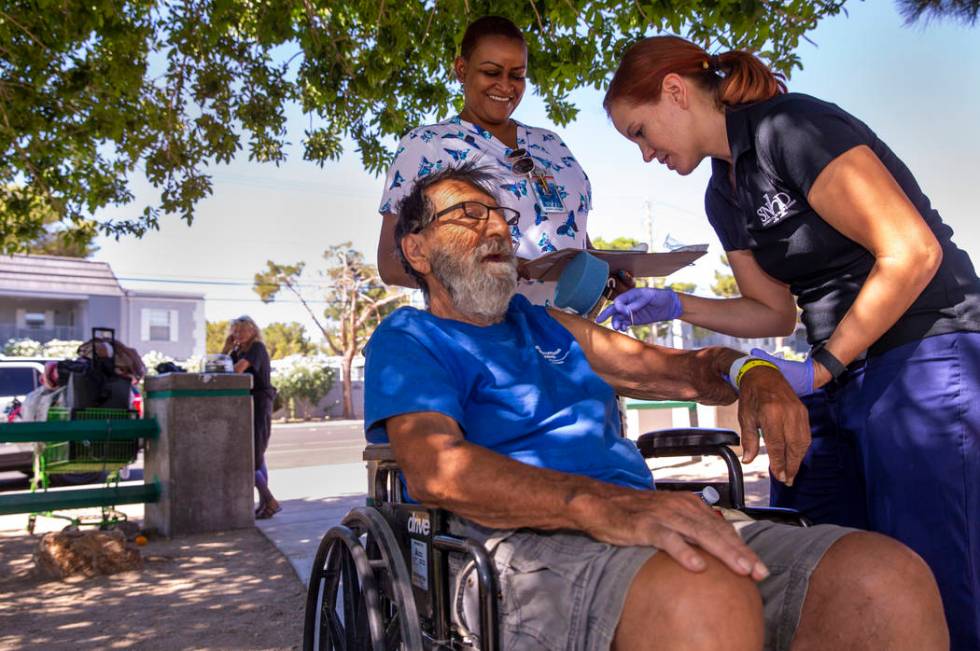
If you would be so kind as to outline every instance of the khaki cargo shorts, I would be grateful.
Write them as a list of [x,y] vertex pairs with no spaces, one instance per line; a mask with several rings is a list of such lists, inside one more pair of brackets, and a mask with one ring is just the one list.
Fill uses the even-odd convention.
[[[610,648],[632,580],[642,566],[657,550],[651,547],[618,547],[595,541],[586,535],[572,532],[504,531],[486,529],[454,517],[450,524],[452,533],[481,541],[491,553],[500,579],[500,635],[503,650],[604,651]],[[770,569],[770,576],[758,584],[764,606],[766,650],[780,651],[788,649],[797,628],[810,577],[825,552],[839,538],[856,530],[830,525],[803,528],[763,521],[735,522],[741,536]],[[455,611],[454,619],[479,635],[478,594],[474,571],[460,558],[450,560]]]

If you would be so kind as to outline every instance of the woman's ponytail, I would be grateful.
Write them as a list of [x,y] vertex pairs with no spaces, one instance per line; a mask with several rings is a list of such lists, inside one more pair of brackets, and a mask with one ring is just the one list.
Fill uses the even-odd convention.
[[774,72],[755,56],[749,52],[741,50],[733,50],[716,56],[718,69],[723,75],[717,87],[717,98],[720,103],[727,106],[758,102],[786,92],[785,77],[780,73]]
[[717,55],[710,55],[701,47],[685,39],[673,36],[659,36],[641,39],[627,50],[611,82],[602,104],[608,113],[613,103],[624,100],[634,104],[659,101],[663,80],[667,74],[674,73],[690,78],[706,89],[713,92],[719,103],[728,106],[760,101],[787,92],[783,75],[774,72],[748,51],[735,50]]

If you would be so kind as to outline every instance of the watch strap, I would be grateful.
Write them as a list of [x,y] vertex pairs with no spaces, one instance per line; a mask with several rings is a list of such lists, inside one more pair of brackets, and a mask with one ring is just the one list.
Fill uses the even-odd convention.
[[819,363],[826,368],[835,381],[848,369],[845,365],[821,344],[811,349],[810,358]]

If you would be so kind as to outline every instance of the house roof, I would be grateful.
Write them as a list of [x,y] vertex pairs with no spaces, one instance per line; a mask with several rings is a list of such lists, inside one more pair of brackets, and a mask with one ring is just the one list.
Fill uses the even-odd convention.
[[124,296],[124,291],[107,263],[67,257],[16,254],[11,256],[0,256],[0,294],[24,294],[37,296],[50,295],[71,295],[88,296],[92,295],[115,296]]
[[149,290],[139,289],[141,290],[124,289],[126,295],[131,298],[150,299],[164,299],[193,300],[202,301],[205,299],[205,295],[201,293]]

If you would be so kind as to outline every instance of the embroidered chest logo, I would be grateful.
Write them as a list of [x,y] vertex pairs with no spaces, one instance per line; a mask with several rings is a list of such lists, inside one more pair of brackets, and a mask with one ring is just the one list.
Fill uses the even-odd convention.
[[540,355],[553,364],[563,364],[571,351],[563,351],[559,348],[552,351],[543,350],[540,346],[535,346],[535,348]]
[[791,207],[797,202],[786,193],[782,192],[777,192],[772,197],[767,193],[763,195],[764,204],[757,209],[757,213],[761,219],[763,226],[769,226],[778,223],[787,217]]

